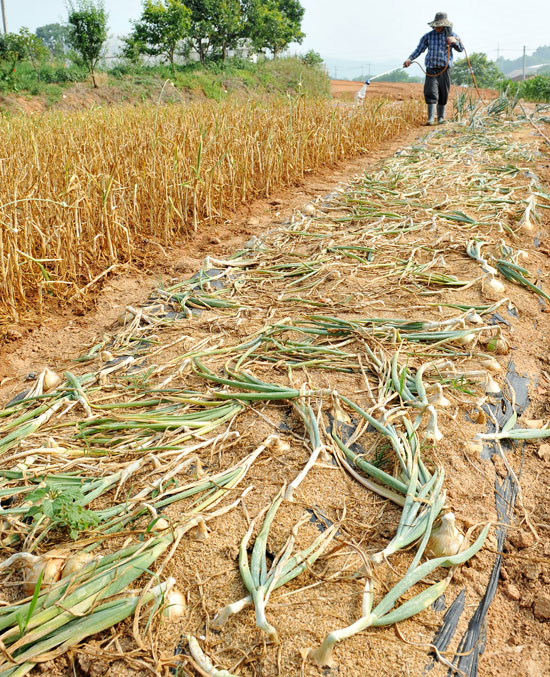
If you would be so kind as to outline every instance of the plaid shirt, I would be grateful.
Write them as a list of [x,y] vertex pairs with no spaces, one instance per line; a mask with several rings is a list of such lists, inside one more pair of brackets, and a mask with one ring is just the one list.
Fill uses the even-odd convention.
[[[447,35],[445,31],[439,32],[432,30],[424,35],[421,39],[417,47],[409,58],[412,61],[419,57],[427,48],[428,52],[425,61],[426,68],[436,69],[446,67],[448,51],[447,46]],[[449,67],[453,66],[453,57],[452,48],[461,53],[464,49],[459,37],[452,31],[451,36],[457,38],[458,42],[452,45],[449,61]]]

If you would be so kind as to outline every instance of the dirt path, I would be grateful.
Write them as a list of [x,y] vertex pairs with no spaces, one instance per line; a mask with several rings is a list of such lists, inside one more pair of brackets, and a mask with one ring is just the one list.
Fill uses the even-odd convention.
[[[504,277],[503,271],[525,266],[533,283],[550,293],[548,152],[527,122],[479,119],[474,127],[455,124],[429,131],[417,130],[385,152],[318,177],[302,190],[256,206],[223,233],[204,233],[170,254],[162,269],[109,281],[90,315],[49,319],[49,328],[12,328],[17,355],[4,352],[3,399],[22,389],[24,373],[47,366],[95,376],[83,401],[16,443],[3,447],[5,468],[17,462],[28,479],[39,466],[51,473],[109,474],[143,456],[146,464],[131,477],[128,498],[165,475],[162,491],[178,486],[236,467],[255,449],[259,454],[231,498],[253,487],[232,511],[209,522],[207,532],[186,534],[161,573],[174,577],[186,598],[185,613],[170,624],[156,617],[140,648],[129,622],[46,666],[50,674],[126,675],[165,674],[180,660],[182,674],[197,675],[185,635],[192,633],[215,663],[236,675],[341,675],[345,677],[448,674],[444,662],[433,662],[430,651],[435,642],[441,657],[466,675],[532,677],[550,672],[550,542],[549,535],[550,445],[536,442],[515,446],[474,439],[506,424],[515,409],[520,427],[536,428],[548,421],[549,301]],[[346,447],[398,481],[415,493],[416,443],[426,466],[419,470],[422,487],[435,486],[444,469],[445,511],[452,510],[462,533],[472,528],[471,543],[487,520],[496,523],[482,549],[457,570],[437,602],[396,626],[367,629],[337,645],[334,668],[318,668],[306,654],[330,632],[354,623],[361,614],[364,586],[370,570],[376,605],[405,574],[415,554],[405,548],[366,568],[364,563],[387,546],[399,528],[401,508],[365,487],[359,463],[353,476],[337,448]],[[298,550],[333,536],[321,557],[270,596],[265,615],[282,640],[275,645],[257,625],[253,609],[246,607],[220,628],[213,620],[222,607],[246,596],[237,561],[242,540],[250,527],[250,544],[241,548],[241,566],[257,541],[264,510],[299,476],[314,449],[320,454],[289,500],[281,503],[266,541],[267,569],[290,542]],[[177,524],[193,507],[184,501],[163,506],[163,517]],[[402,597],[402,601],[437,581],[443,587],[448,569],[438,568]],[[394,425],[399,442],[369,426],[359,407],[379,423]],[[96,510],[116,504],[113,490],[91,506]],[[415,502],[435,505],[442,494],[428,493]],[[180,419],[162,429],[162,420],[192,414],[198,418]],[[200,427],[221,409],[216,428]],[[449,641],[443,643],[437,632],[446,621]],[[112,323],[130,303],[123,326]],[[396,447],[411,451],[400,466]],[[275,431],[282,442],[261,446]],[[349,176],[367,168],[368,173],[351,182]],[[18,590],[8,587],[3,594],[11,600]],[[452,625],[447,611],[460,609]],[[122,547],[123,535],[106,548]],[[206,446],[190,451],[189,440]],[[86,362],[70,362],[87,353]]]

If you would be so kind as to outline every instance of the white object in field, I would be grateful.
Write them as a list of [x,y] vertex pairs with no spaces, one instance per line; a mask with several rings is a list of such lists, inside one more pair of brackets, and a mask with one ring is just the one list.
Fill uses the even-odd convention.
[[371,77],[367,80],[366,80],[364,84],[361,88],[355,95],[355,100],[356,104],[360,104],[364,101],[366,94],[367,88],[372,80],[379,78],[392,72],[397,69],[391,69],[387,71]]
[[357,93],[356,91],[355,97],[355,101],[358,105],[359,104],[363,102],[365,98],[368,84],[367,86],[366,82]]

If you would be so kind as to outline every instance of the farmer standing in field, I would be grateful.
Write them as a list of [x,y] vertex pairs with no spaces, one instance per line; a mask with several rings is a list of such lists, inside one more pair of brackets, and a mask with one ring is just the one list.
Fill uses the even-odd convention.
[[[459,38],[452,30],[453,25],[448,19],[446,13],[437,12],[433,21],[428,24],[433,30],[425,34],[421,39],[416,49],[403,64],[403,68],[408,68],[414,60],[419,57],[427,48],[428,52],[425,59],[426,75],[424,86],[424,95],[428,110],[427,125],[443,124],[445,116],[445,107],[447,103],[451,83],[450,72],[453,62],[452,49],[462,52],[464,48]],[[435,118],[437,104],[437,123]]]

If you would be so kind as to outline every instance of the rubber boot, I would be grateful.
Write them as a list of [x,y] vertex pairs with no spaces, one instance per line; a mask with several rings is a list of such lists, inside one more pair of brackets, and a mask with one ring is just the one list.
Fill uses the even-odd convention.
[[444,124],[445,122],[445,105],[437,105],[437,110],[438,124]]
[[426,125],[429,126],[435,125],[435,113],[436,105],[434,104],[427,104],[428,114]]

